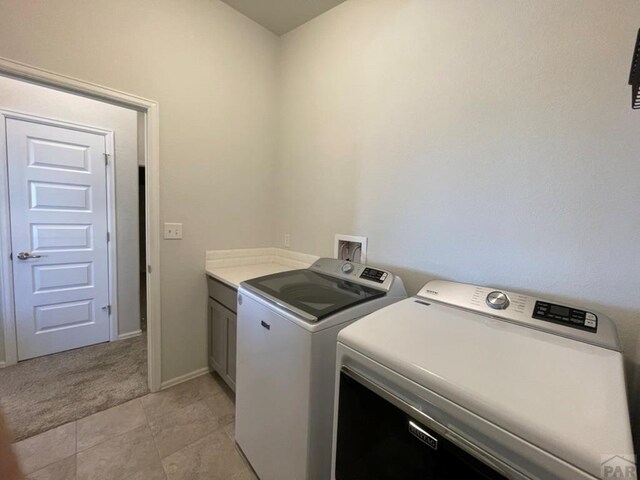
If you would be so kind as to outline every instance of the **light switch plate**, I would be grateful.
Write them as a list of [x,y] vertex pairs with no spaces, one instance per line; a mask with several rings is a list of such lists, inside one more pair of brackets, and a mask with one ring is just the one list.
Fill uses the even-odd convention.
[[164,239],[173,240],[178,240],[182,239],[182,231],[183,223],[164,223]]

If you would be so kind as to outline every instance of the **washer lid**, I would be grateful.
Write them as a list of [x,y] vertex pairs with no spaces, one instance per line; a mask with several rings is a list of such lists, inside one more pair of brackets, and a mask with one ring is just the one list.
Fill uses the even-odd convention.
[[340,311],[370,300],[384,296],[387,292],[339,278],[326,275],[307,269],[302,269],[278,273],[253,279],[243,282],[244,286],[268,298],[284,308],[291,310],[309,321],[318,321]]
[[414,298],[399,302],[373,313],[342,330],[339,335],[339,341],[385,366],[548,452],[594,475],[599,476],[601,456],[608,454],[627,454],[633,452],[622,359],[619,352],[445,305]]

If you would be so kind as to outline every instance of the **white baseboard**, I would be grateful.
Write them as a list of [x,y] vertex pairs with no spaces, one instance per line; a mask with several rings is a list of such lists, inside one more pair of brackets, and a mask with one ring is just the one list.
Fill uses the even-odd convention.
[[122,340],[132,338],[138,336],[142,334],[142,331],[140,330],[136,330],[138,331],[134,331],[122,334],[119,334],[117,340]]
[[190,380],[203,375],[209,373],[209,368],[207,367],[202,368],[174,378],[170,380],[161,383],[160,389],[163,390],[179,384]]
[[0,368],[4,368],[6,366],[6,362],[4,361],[0,361]]

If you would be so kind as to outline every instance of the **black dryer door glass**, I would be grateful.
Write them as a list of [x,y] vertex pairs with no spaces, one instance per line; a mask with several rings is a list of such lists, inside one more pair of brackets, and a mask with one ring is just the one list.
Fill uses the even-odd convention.
[[277,300],[283,307],[288,305],[307,313],[320,320],[328,316],[366,301],[386,295],[384,291],[357,284],[346,280],[325,275],[306,269],[302,269],[274,274],[249,280],[245,283]]
[[343,371],[340,375],[336,463],[335,480],[507,480],[504,476],[469,454],[441,435],[437,433],[372,391]]

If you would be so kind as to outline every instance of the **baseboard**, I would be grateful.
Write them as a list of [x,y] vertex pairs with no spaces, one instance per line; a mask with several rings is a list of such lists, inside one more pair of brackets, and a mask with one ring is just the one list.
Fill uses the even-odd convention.
[[134,331],[122,334],[119,334],[117,340],[123,340],[131,338],[136,337],[142,334],[142,331],[140,330],[136,330],[138,331]]
[[4,368],[6,366],[6,362],[4,361],[0,361],[0,368]]
[[207,367],[202,368],[174,378],[170,380],[161,383],[160,390],[166,389],[179,384],[190,380],[203,375],[209,373],[209,368]]

